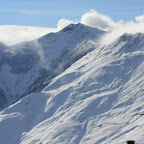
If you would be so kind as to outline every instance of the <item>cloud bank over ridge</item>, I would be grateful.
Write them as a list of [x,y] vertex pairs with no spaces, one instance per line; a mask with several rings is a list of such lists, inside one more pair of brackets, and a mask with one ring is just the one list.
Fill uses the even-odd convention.
[[76,23],[80,22],[84,24],[92,27],[96,27],[100,29],[105,31],[109,31],[111,35],[109,38],[113,37],[117,37],[123,34],[124,33],[131,33],[144,32],[144,15],[138,16],[135,17],[135,22],[134,20],[128,21],[130,22],[125,22],[122,20],[120,20],[116,22],[109,17],[109,16],[98,13],[96,10],[91,9],[90,11],[82,15],[80,20],[79,21],[75,20],[70,20],[63,18],[59,20],[56,28],[44,28],[40,27],[24,26],[6,25],[0,25],[0,41],[2,41],[8,45],[16,44],[16,43],[24,41],[32,40],[42,36],[48,33],[52,32],[56,32],[60,30],[68,25],[72,23]]
[[56,32],[58,30],[55,28],[44,28],[40,27],[24,26],[8,25],[0,25],[0,41],[3,41],[5,44],[10,45],[16,44],[16,43],[24,41],[32,40],[42,36],[48,33],[52,32]]

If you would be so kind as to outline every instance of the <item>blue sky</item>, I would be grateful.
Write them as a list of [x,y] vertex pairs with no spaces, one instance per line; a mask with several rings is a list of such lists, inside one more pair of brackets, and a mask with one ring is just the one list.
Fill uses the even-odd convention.
[[59,20],[62,18],[73,20],[77,20],[79,21],[82,15],[87,12],[91,9],[95,9],[97,12],[102,14],[107,15],[113,19],[115,21],[122,20],[127,21],[134,20],[135,16],[143,15],[144,13],[144,0],[22,0],[0,0],[0,25],[19,25],[30,26],[51,27],[56,27]]

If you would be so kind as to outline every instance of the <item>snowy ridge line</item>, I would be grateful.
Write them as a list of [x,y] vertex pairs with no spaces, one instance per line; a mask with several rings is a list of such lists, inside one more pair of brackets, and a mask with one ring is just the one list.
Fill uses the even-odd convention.
[[[41,143],[46,144],[105,144],[123,144],[132,138],[135,141],[140,144],[144,141],[144,137],[143,116],[135,114],[143,114],[144,106],[144,97],[143,93],[144,79],[143,74],[144,76],[144,40],[143,42],[144,35],[139,35],[128,35],[122,36],[111,43],[102,47],[100,45],[93,50],[74,62],[65,70],[54,78],[41,92],[31,93],[16,103],[0,112],[0,138],[3,143],[20,144],[28,144],[33,143],[37,144]],[[66,31],[61,33],[72,33],[74,29],[74,25],[69,27]],[[65,55],[66,60],[71,55]],[[43,80],[48,81],[47,77]],[[66,62],[64,58],[62,62]],[[47,84],[43,81],[42,83]]]

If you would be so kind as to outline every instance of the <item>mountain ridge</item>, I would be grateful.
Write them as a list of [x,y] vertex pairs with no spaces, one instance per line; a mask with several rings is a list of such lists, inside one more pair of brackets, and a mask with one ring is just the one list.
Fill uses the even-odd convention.
[[[50,82],[41,92],[31,93],[13,105],[0,112],[0,138],[3,142],[15,144],[43,143],[45,144],[49,143],[53,144],[57,143],[62,144],[90,144],[103,144],[107,143],[114,144],[121,144],[126,143],[127,140],[132,139],[141,144],[143,143],[143,126],[142,117],[136,114],[143,112],[144,106],[144,99],[143,95],[144,83],[144,50],[143,34],[139,34],[133,35],[129,34],[125,34],[107,45],[92,45],[97,47],[73,63],[73,64],[60,74],[53,78]],[[6,139],[8,135],[10,139]]]

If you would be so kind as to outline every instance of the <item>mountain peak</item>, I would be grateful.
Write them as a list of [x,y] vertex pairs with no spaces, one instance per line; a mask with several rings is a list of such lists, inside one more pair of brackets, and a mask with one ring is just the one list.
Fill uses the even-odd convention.
[[71,24],[67,26],[60,31],[60,33],[73,33],[75,35],[79,35],[80,38],[80,35],[85,39],[89,40],[88,39],[94,40],[95,39],[96,39],[102,35],[106,33],[106,32],[101,30],[97,28],[88,26],[81,23],[76,23],[78,24]]
[[72,24],[70,24],[61,30],[63,32],[67,32],[72,31],[76,28],[81,27],[84,25],[80,23],[76,24],[70,23]]
[[76,29],[80,29],[84,30],[89,29],[93,29],[99,31],[103,31],[95,27],[91,27],[81,23],[74,24],[72,23],[70,24],[61,30],[61,32],[68,32],[72,31]]

